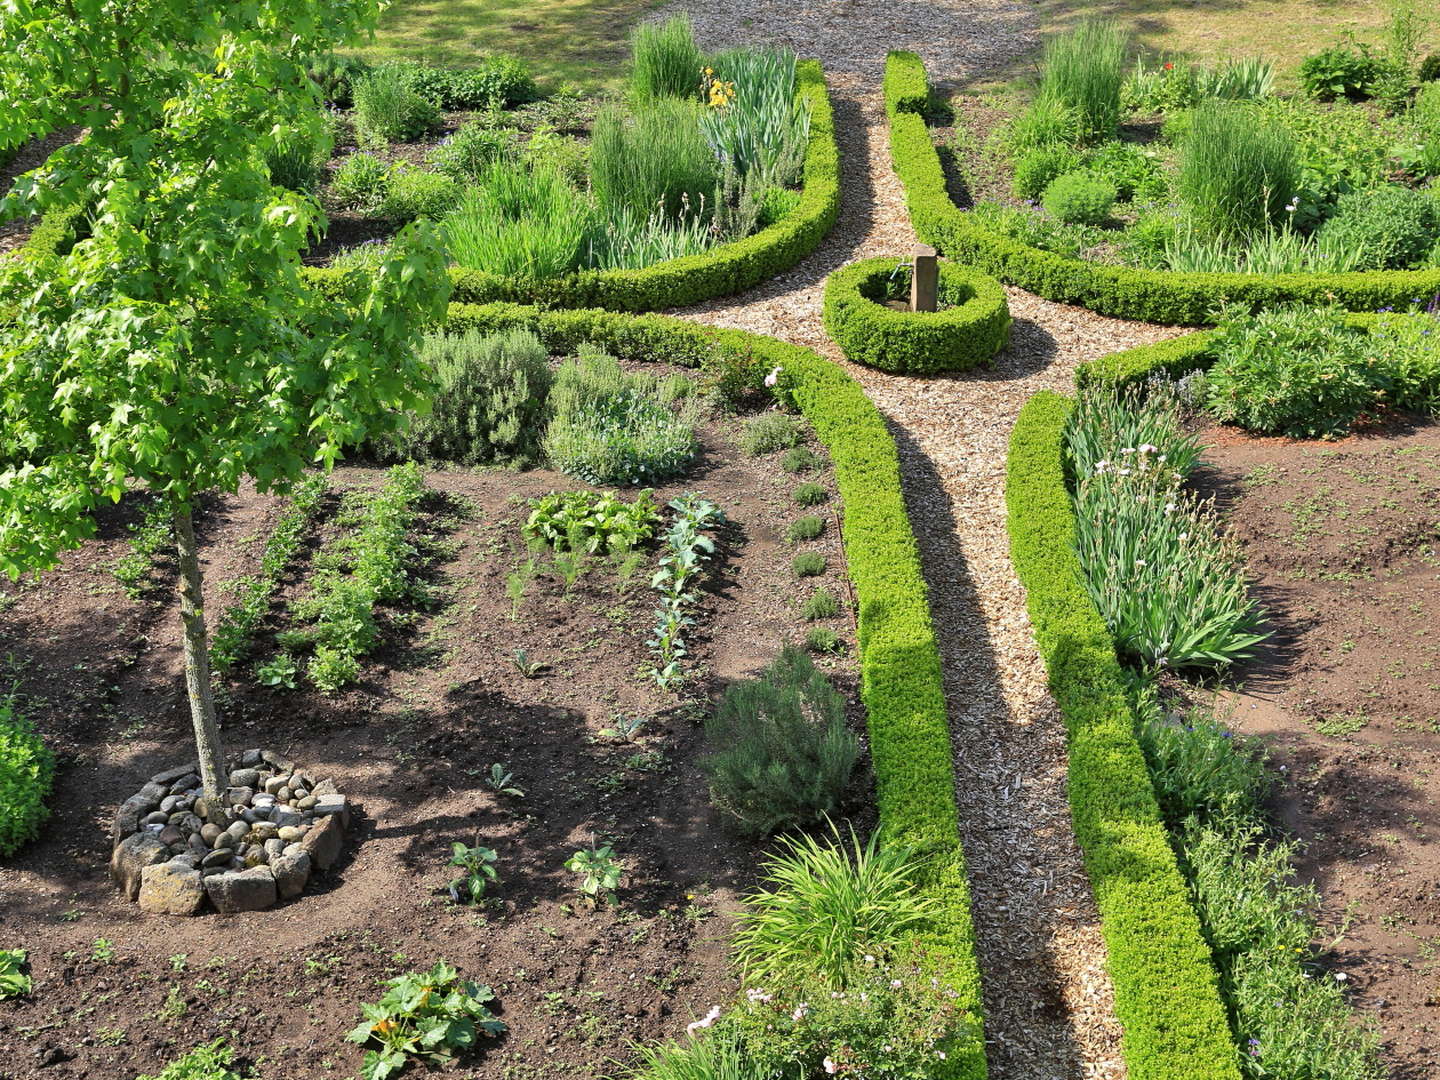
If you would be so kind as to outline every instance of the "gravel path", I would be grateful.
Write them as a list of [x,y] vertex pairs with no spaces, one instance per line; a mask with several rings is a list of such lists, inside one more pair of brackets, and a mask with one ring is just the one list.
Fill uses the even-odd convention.
[[703,46],[779,42],[825,63],[836,110],[842,161],[843,202],[839,224],[820,250],[792,271],[748,293],[679,312],[698,321],[750,330],[808,346],[845,365],[886,414],[900,446],[906,497],[923,553],[941,644],[954,745],[962,837],[969,864],[983,982],[991,1075],[998,1080],[1111,1080],[1125,1075],[1095,904],[1071,827],[1066,790],[1066,743],[1008,555],[1003,494],[1006,445],[1014,419],[1025,400],[1039,388],[1070,389],[1076,363],[1114,350],[1173,336],[1173,330],[1108,319],[1009,289],[1014,341],[988,371],[958,378],[900,378],[846,364],[821,327],[821,293],[828,273],[859,258],[889,254],[904,259],[915,241],[890,161],[880,88],[885,51],[905,47],[920,53],[936,81],[969,78],[1035,45],[1027,8],[1010,2],[865,4],[751,0],[713,8],[689,7]]

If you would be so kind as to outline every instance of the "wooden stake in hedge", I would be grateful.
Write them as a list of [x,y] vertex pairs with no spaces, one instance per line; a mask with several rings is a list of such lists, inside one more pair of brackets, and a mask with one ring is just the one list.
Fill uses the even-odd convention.
[[94,510],[132,489],[147,489],[163,500],[176,531],[187,686],[206,793],[217,796],[226,780],[208,668],[201,571],[191,513],[200,492],[234,491],[247,476],[262,491],[285,490],[312,465],[330,466],[343,448],[393,424],[429,387],[412,347],[423,323],[441,316],[450,289],[439,235],[429,226],[407,231],[371,280],[355,288],[350,311],[313,292],[299,279],[299,253],[324,220],[314,199],[272,185],[265,152],[323,142],[321,101],[306,74],[307,59],[349,44],[379,16],[376,0],[255,0],[246,4],[196,4],[189,0],[17,0],[0,8],[0,153],[38,135],[78,125],[87,133],[16,182],[0,203],[0,221],[84,205],[86,238],[57,253],[0,263],[0,568],[11,576],[56,565],[58,554],[94,535]]
[[910,306],[910,311],[925,312],[934,312],[938,310],[938,286],[939,268],[936,248],[923,244],[917,244],[914,249]]

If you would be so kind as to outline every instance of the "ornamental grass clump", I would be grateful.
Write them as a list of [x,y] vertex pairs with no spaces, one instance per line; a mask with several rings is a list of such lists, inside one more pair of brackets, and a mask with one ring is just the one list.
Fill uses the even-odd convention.
[[711,752],[704,763],[715,805],[732,816],[743,830],[760,835],[813,822],[839,810],[859,753],[858,740],[846,725],[845,701],[802,649],[788,644],[759,680],[739,681],[728,688],[704,728]]
[[386,64],[355,82],[353,89],[356,135],[362,146],[383,147],[392,142],[412,142],[433,131],[439,124],[439,109],[414,88],[401,68]]
[[633,63],[630,82],[631,95],[637,103],[666,98],[686,98],[699,100],[703,56],[695,40],[692,24],[688,15],[680,14],[662,23],[643,23],[634,30],[631,39]]
[[443,226],[450,258],[460,267],[506,276],[541,279],[564,275],[580,266],[591,238],[595,220],[594,209],[588,198],[553,168],[520,169],[497,161],[465,192],[456,208],[444,217]]
[[1300,166],[1292,137],[1278,124],[1267,119],[1250,106],[1210,100],[1195,108],[1190,130],[1182,146],[1175,190],[1200,231],[1219,237],[1235,238],[1264,230],[1283,219],[1286,207],[1295,208],[1292,201],[1300,179]]
[[1128,36],[1118,24],[1107,21],[1086,21],[1069,33],[1051,39],[1046,45],[1039,97],[1051,100],[1074,110],[1078,118],[1080,141],[1087,143],[1101,142],[1116,136],[1121,109],[1121,91],[1126,79],[1126,56],[1129,44]]
[[1101,389],[1082,396],[1070,420],[1066,440],[1075,496],[1077,553],[1085,572],[1085,585],[1123,654],[1148,667],[1220,667],[1251,655],[1252,647],[1268,636],[1259,630],[1261,611],[1247,593],[1241,553],[1211,505],[1181,487],[1187,471],[1198,461],[1198,445],[1180,431],[1178,407],[1169,396],[1157,392],[1146,400]]
[[673,222],[687,212],[696,214],[713,197],[719,174],[716,158],[699,126],[700,104],[666,97],[650,102],[628,113],[619,108],[607,108],[597,116],[592,133],[590,165],[591,184],[598,205],[609,215],[625,210],[642,220],[657,212]]

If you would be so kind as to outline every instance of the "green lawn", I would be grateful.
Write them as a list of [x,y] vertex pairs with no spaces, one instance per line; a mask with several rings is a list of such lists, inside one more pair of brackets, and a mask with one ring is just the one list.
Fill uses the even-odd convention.
[[525,60],[537,77],[555,86],[569,80],[588,90],[614,89],[620,84],[629,30],[647,12],[659,6],[659,0],[397,0],[382,18],[376,41],[360,53],[370,60],[408,59],[443,66],[463,66],[485,53],[509,52]]

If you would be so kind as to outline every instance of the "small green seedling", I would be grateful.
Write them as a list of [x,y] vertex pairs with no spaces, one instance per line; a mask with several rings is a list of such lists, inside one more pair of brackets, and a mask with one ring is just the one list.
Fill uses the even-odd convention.
[[550,669],[551,665],[542,661],[531,661],[525,649],[516,649],[512,661],[521,674],[528,679],[536,678],[542,673]]
[[597,848],[593,845],[587,850],[577,851],[565,864],[565,868],[581,877],[577,887],[579,892],[593,904],[602,899],[611,906],[617,905],[616,893],[623,871],[622,863],[614,857],[612,846],[608,844]]
[[268,662],[256,668],[256,677],[262,685],[296,690],[300,669],[295,657],[287,652],[281,652]]
[[627,743],[634,742],[638,737],[640,730],[648,723],[648,718],[639,715],[629,716],[617,713],[612,720],[612,725],[600,729],[599,735],[604,738],[617,739]]
[[461,868],[465,873],[449,882],[448,890],[455,903],[477,903],[482,900],[488,887],[499,882],[498,873],[494,865],[498,857],[496,852],[492,849],[477,845],[468,847],[460,841],[452,842],[452,854],[448,865]]
[[795,474],[813,471],[819,467],[821,463],[819,458],[805,446],[796,446],[787,451],[782,459],[782,467],[787,473]]
[[485,780],[486,785],[499,794],[524,797],[525,792],[513,784],[513,774],[501,763],[492,763],[489,773]]

